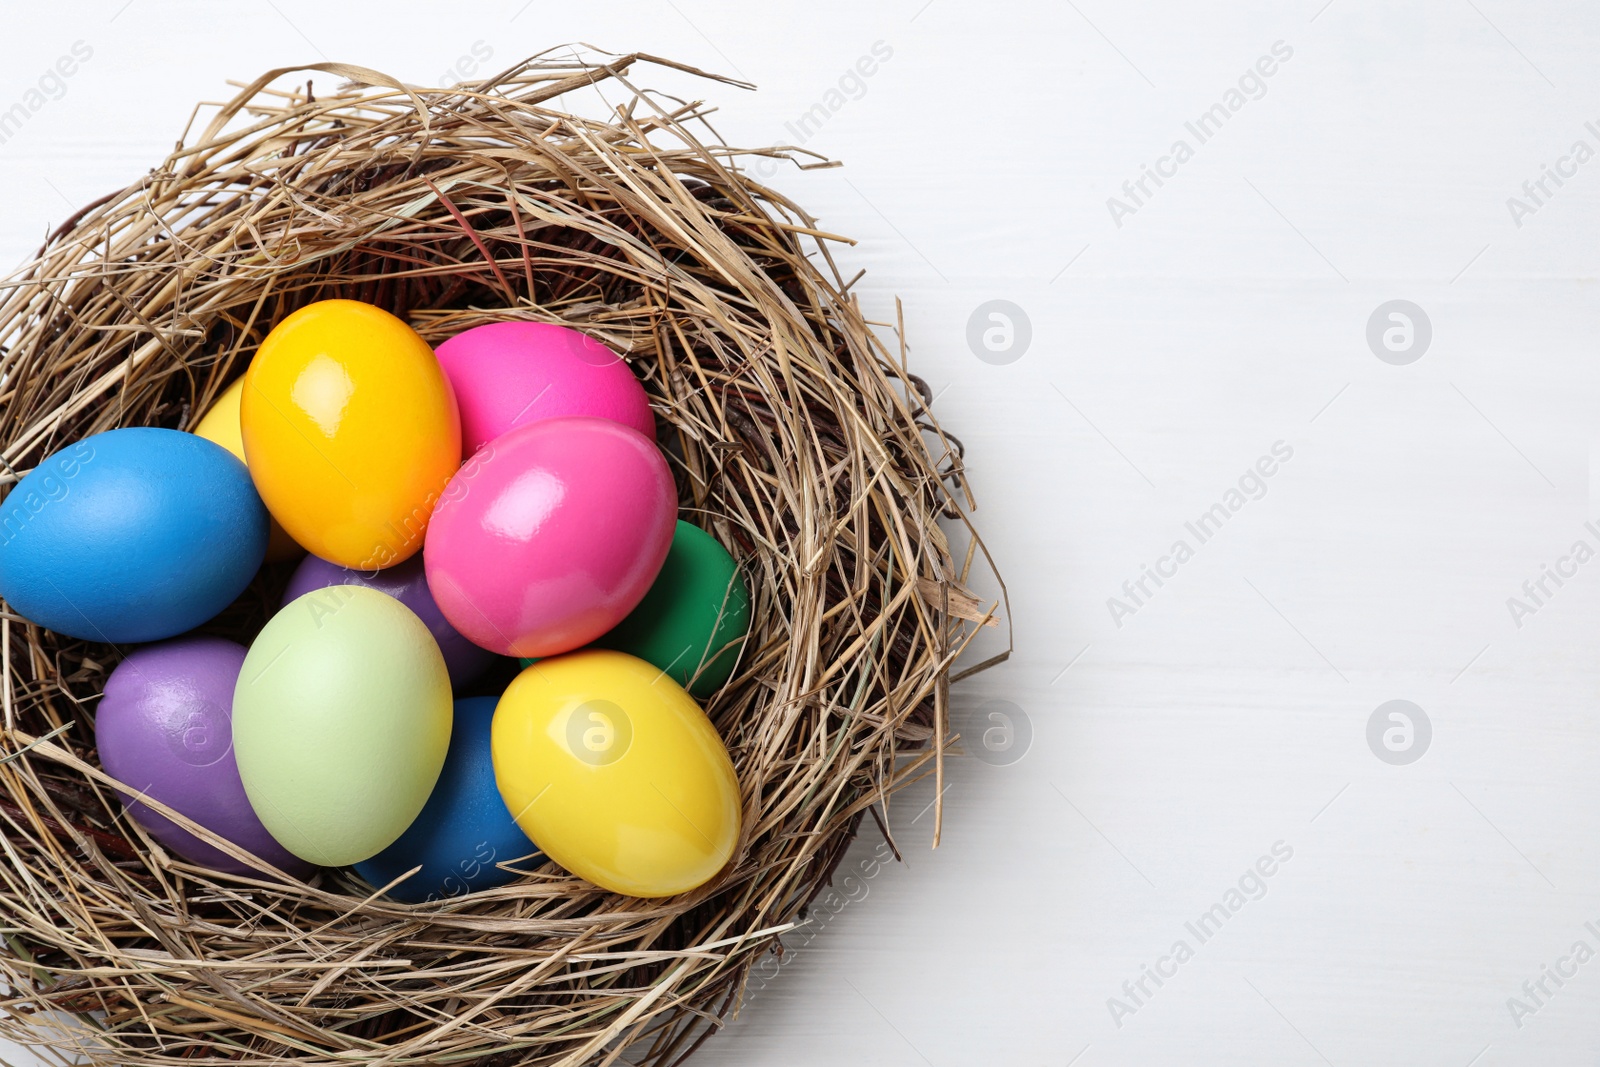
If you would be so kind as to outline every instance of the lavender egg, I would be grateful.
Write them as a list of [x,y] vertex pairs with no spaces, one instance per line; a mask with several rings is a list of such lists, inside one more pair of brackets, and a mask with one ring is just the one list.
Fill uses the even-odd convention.
[[[247,652],[242,645],[218,637],[188,636],[142,647],[130,653],[111,673],[95,715],[95,732],[101,763],[105,771],[139,795],[153,798],[286,873],[302,877],[314,868],[287,851],[270,836],[247,799],[232,749],[232,710],[234,689]],[[133,795],[120,794],[128,814],[165,847],[194,863],[228,873],[264,877],[264,872],[235,859],[178,826]]]
[[340,566],[312,555],[303,560],[292,576],[282,602],[288,604],[306,593],[334,585],[357,585],[371,588],[397,599],[418,616],[430,632],[443,655],[452,685],[459,687],[474,680],[485,671],[495,658],[495,654],[469,641],[448,622],[436,604],[426,582],[423,557],[420,553],[401,564],[382,570],[359,571]]

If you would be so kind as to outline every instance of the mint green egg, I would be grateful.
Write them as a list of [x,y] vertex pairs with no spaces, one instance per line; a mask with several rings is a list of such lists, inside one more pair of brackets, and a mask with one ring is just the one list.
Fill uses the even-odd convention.
[[272,837],[297,856],[322,866],[346,866],[372,857],[399,838],[424,807],[443,766],[451,735],[452,693],[444,660],[427,626],[398,600],[368,587],[332,586],[307,593],[281,608],[252,643],[236,686],[233,710],[233,738],[239,771],[249,802]]

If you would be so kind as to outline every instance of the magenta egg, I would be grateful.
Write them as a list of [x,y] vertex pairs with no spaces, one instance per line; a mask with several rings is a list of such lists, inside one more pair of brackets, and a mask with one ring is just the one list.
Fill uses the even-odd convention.
[[514,427],[549,418],[592,415],[632,427],[654,441],[654,421],[644,389],[627,364],[611,349],[579,331],[551,324],[509,321],[473,327],[439,345],[435,353],[455,392],[461,419],[463,454],[467,455]]
[[424,550],[427,580],[436,602],[452,625],[476,644],[507,656],[545,657],[578,648],[610,630],[642,600],[669,553],[676,519],[676,491],[667,463],[652,441],[635,429],[602,418],[574,417],[545,420],[520,426],[480,449],[450,481],[433,513]]
[[287,874],[302,876],[314,868],[284,849],[269,834],[248,802],[235,759],[232,737],[232,709],[235,686],[247,652],[243,646],[218,637],[188,636],[137,648],[112,670],[95,713],[95,734],[103,769],[135,792],[121,795],[128,814],[168,849],[194,863],[225,872],[265,877],[263,873],[189,833],[139,799],[150,796]]
[[494,660],[494,654],[473,643],[451,626],[436,604],[427,584],[422,556],[418,555],[398,565],[380,570],[360,571],[346,568],[314,556],[307,556],[296,569],[281,601],[285,606],[308,592],[335,585],[360,585],[375,589],[398,600],[418,616],[431,633],[443,656],[452,684],[458,687],[476,679]]

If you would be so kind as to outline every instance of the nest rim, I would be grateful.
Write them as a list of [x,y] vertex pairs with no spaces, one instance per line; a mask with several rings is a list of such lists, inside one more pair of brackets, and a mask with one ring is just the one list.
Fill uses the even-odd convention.
[[[732,550],[751,589],[754,625],[732,680],[703,703],[738,768],[745,817],[733,860],[712,882],[679,897],[645,901],[608,894],[547,864],[507,886],[429,905],[387,901],[342,871],[298,881],[264,867],[261,878],[217,874],[167,852],[122,813],[114,782],[93,761],[92,703],[117,650],[56,636],[0,609],[4,718],[0,731],[0,862],[1,1037],[101,1062],[148,1065],[187,1063],[588,1063],[680,1063],[734,1010],[751,966],[803,917],[869,813],[887,840],[888,796],[923,775],[937,778],[933,842],[939,837],[951,683],[1005,658],[1009,651],[956,673],[953,664],[996,611],[965,588],[976,563],[995,570],[973,528],[960,444],[930,414],[931,393],[866,320],[829,250],[838,241],[790,199],[752,180],[708,123],[706,107],[635,88],[628,74],[640,62],[742,86],[660,57],[557,51],[535,56],[481,82],[424,90],[361,67],[330,63],[270,71],[246,86],[145,178],[76,212],[0,290],[0,487],[72,440],[118,425],[192,426],[243,368],[270,323],[320,295],[362,298],[404,317],[433,345],[469,326],[511,317],[573,325],[622,353],[645,383],[679,488],[680,513]],[[609,84],[628,97],[603,120],[555,108],[564,93]],[[247,635],[273,608],[270,576],[214,625]],[[304,70],[348,79],[331,95],[273,85]],[[164,804],[145,802],[222,850],[248,855]],[[959,559],[939,520],[971,535]]]

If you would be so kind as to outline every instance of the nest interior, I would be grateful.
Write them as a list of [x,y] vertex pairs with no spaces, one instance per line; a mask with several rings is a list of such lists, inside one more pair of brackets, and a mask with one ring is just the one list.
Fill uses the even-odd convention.
[[[0,757],[1,1036],[116,1064],[301,1063],[678,1063],[736,1006],[746,973],[804,915],[868,813],[885,834],[888,795],[921,775],[943,776],[952,665],[989,614],[964,587],[982,549],[974,535],[954,556],[941,522],[970,533],[960,449],[927,412],[928,391],[864,318],[813,218],[752,179],[708,125],[701,105],[634,89],[629,70],[662,59],[568,54],[532,58],[486,81],[430,91],[344,64],[301,68],[343,81],[329,96],[273,70],[212,112],[199,111],[173,154],[145,177],[76,213],[0,291],[0,453],[6,486],[65,443],[120,425],[190,428],[280,318],[306,302],[337,296],[369,301],[408,319],[431,344],[476,324],[510,317],[575,325],[623,353],[649,390],[686,518],[709,530],[738,557],[752,592],[755,624],[734,679],[704,706],[730,749],[741,785],[745,829],[728,869],[697,892],[655,902],[609,895],[547,863],[504,888],[425,906],[388,902],[345,873],[325,870],[307,883],[218,875],[164,851],[129,820],[94,755],[94,702],[123,649],[60,638],[4,610],[0,626],[5,675]],[[213,628],[247,641],[276,601],[267,572]],[[596,88],[621,102],[597,119],[567,113],[559,97]],[[217,847],[232,847],[166,809]]]

